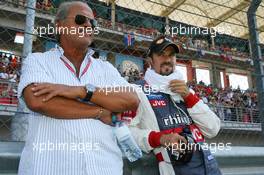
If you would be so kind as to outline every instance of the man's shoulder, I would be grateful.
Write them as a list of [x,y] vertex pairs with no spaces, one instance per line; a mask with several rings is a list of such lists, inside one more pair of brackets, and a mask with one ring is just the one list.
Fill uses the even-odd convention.
[[56,51],[52,50],[50,51],[42,52],[38,52],[30,53],[27,57],[26,59],[32,60],[33,59],[37,59],[41,61],[42,59],[43,61],[51,58],[57,55],[58,53]]
[[103,69],[106,70],[110,71],[111,70],[115,69],[116,71],[116,69],[110,62],[100,59],[94,59],[93,57],[93,63],[97,65],[95,66],[98,66]]
[[105,66],[111,63],[107,62],[109,61],[103,60],[98,58],[98,59],[92,57],[94,63],[95,62],[97,64]]

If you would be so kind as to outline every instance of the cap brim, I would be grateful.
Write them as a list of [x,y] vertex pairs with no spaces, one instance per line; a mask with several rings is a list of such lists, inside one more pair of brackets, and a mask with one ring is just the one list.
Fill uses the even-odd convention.
[[167,47],[172,46],[175,52],[175,53],[179,53],[180,50],[178,46],[174,43],[170,41],[163,38],[162,38],[158,40],[154,40],[151,44],[148,52],[148,56],[151,57],[152,54],[155,53],[160,53],[166,49]]

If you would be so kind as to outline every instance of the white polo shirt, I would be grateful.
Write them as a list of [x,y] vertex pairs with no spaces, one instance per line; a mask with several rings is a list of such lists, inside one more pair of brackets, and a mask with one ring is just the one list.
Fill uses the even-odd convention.
[[[112,127],[94,119],[84,119],[66,120],[53,118],[31,111],[28,115],[29,124],[28,129],[28,133],[24,149],[22,153],[19,168],[19,175],[110,175],[122,175],[123,171],[123,166],[122,155],[112,131]],[[83,86],[88,83],[99,87],[121,85],[128,85],[128,83],[123,79],[115,68],[109,63],[92,57],[93,51],[89,50],[81,66],[80,73],[84,72],[84,74],[78,78],[70,70],[67,64],[74,68],[70,61],[66,57],[63,61],[60,58],[63,52],[62,48],[58,47],[54,50],[43,53],[34,53],[29,55],[23,62],[22,69],[22,73],[18,89],[18,95],[23,101],[22,93],[23,89],[30,84],[36,82],[44,82],[69,85],[74,86]]]

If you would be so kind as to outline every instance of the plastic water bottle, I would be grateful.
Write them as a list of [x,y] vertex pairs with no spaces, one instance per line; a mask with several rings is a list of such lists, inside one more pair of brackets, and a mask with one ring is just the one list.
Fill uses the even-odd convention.
[[117,138],[119,147],[131,163],[137,160],[142,157],[142,152],[141,150],[136,143],[129,129],[125,123],[121,121],[119,121],[115,123],[115,125],[114,132]]

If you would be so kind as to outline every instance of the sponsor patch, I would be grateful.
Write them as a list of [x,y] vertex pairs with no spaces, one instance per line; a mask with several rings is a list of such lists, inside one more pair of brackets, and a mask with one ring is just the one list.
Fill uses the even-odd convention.
[[149,100],[150,103],[152,107],[163,107],[167,105],[165,101],[166,100]]
[[204,138],[200,130],[197,126],[193,125],[190,125],[190,129],[192,133],[193,138],[194,138],[197,143],[202,142],[204,142]]

